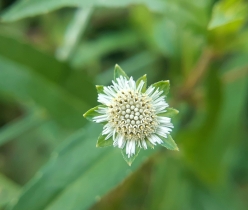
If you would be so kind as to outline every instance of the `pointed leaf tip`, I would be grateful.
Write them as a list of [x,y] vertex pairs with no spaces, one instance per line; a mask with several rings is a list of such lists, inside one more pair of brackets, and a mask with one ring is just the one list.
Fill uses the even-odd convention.
[[169,92],[170,86],[170,81],[168,80],[163,80],[165,81],[160,81],[151,85],[154,86],[152,87],[159,88],[159,90],[162,90],[166,96]]
[[165,147],[170,150],[175,150],[179,151],[179,149],[177,145],[171,136],[172,135],[167,135],[167,138],[165,138],[161,136],[159,136],[160,138],[163,142],[161,145]]
[[100,93],[104,93],[103,90],[104,90],[104,86],[100,85],[96,85],[97,93],[99,94]]
[[171,118],[178,114],[180,112],[178,110],[168,107],[168,109],[167,107],[165,111],[167,112],[159,113],[158,116],[168,117]]
[[121,150],[122,155],[124,159],[127,163],[130,167],[131,166],[133,162],[138,155],[141,149],[140,147],[136,147],[135,150],[135,154],[133,156],[129,157],[128,156],[126,153],[126,152],[125,148]]
[[83,114],[83,118],[84,117],[88,120],[94,122],[93,119],[95,117],[100,115],[97,111],[99,107],[105,107],[102,105],[98,105],[100,106],[97,106],[93,108],[92,108],[85,113]]
[[115,65],[114,74],[114,79],[115,81],[118,77],[122,76],[126,78],[126,79],[130,79],[129,78],[125,72],[126,71],[122,70],[122,68],[117,64]]

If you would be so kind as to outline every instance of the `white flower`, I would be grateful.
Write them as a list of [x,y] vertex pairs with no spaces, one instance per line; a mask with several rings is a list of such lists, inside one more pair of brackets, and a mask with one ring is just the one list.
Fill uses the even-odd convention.
[[112,81],[113,85],[104,87],[103,92],[98,95],[98,101],[107,107],[100,107],[97,111],[100,115],[93,118],[93,121],[97,123],[108,122],[103,128],[102,134],[106,135],[105,140],[106,140],[113,136],[113,146],[123,149],[125,146],[128,158],[134,155],[136,146],[147,149],[147,141],[154,145],[164,143],[159,136],[166,137],[170,133],[173,126],[169,117],[158,116],[159,113],[165,112],[168,105],[165,100],[165,96],[163,95],[163,91],[161,91],[157,88],[150,86],[145,93],[141,92],[145,81],[141,81],[137,87],[135,82],[132,77],[129,80],[122,76],[118,77],[116,82]]
[[119,66],[116,66],[118,75],[113,82],[111,86],[97,86],[98,92],[98,100],[102,105],[96,107],[88,111],[84,116],[89,119],[97,123],[103,123],[104,125],[102,133],[99,138],[97,145],[100,146],[107,146],[111,144],[115,147],[121,148],[127,158],[123,157],[130,165],[133,160],[126,160],[134,156],[141,148],[145,149],[149,146],[153,148],[154,145],[161,144],[169,149],[178,150],[178,149],[174,141],[169,134],[172,130],[173,126],[170,116],[178,113],[176,109],[169,108],[165,98],[169,88],[169,81],[162,81],[151,85],[146,91],[146,78],[145,76],[141,78],[136,83],[132,77],[128,78],[123,70],[121,70]]

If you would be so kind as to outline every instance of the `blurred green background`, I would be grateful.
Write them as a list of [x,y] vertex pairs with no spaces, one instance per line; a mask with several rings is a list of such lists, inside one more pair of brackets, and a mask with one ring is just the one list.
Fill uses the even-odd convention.
[[[0,7],[0,210],[81,210],[86,209],[129,210],[136,209],[197,210],[248,210],[248,205],[248,31],[248,2],[236,0],[201,0],[195,1],[183,0],[47,0],[0,0]],[[95,148],[96,141],[102,127],[86,121],[81,115],[97,104],[95,85],[109,85],[113,77],[113,70],[116,63],[136,79],[144,74],[148,74],[148,83],[169,79],[171,83],[171,90],[167,100],[171,106],[179,110],[179,114],[173,121],[175,128],[172,134],[181,152],[170,151],[160,146],[153,150],[142,151],[130,168],[123,159],[118,148]]]

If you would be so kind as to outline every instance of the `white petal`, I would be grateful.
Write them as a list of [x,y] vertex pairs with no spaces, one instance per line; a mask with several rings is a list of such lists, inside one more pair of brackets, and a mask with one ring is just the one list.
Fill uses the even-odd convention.
[[163,92],[164,91],[159,91],[159,89],[158,89],[149,96],[154,100],[156,100],[158,97],[159,99],[159,97]]
[[[159,126],[156,131],[156,135],[157,134],[163,137],[167,138],[167,135],[173,130],[169,127],[161,126]],[[172,127],[173,127],[173,126],[171,123]]]
[[128,156],[129,158],[130,150],[130,142],[132,141],[128,140],[127,139],[126,148],[126,153]]
[[108,86],[109,87],[104,87],[103,91],[104,91],[105,94],[111,97],[115,97],[117,93],[114,91],[114,89]]
[[167,124],[171,122],[171,118],[168,117],[158,116],[157,119],[159,123],[163,124]]
[[155,114],[163,113],[167,106],[163,107],[159,107],[155,109]]
[[165,101],[163,96],[162,96],[158,98],[154,101],[152,101],[152,105],[154,109],[156,114],[163,112],[165,112],[165,109],[169,106]]
[[126,78],[125,78],[122,76],[121,76],[115,80],[117,81],[120,91],[122,89],[126,89],[127,88],[126,85],[127,81]]
[[135,140],[128,140],[126,144],[126,154],[128,155],[128,159],[129,158],[135,154]]
[[140,140],[142,141],[142,145],[144,149],[147,149],[147,145],[145,140],[144,139]]
[[113,145],[114,147],[118,146],[118,143],[119,135],[117,135],[116,138],[113,138]]
[[105,140],[107,140],[111,137],[113,136],[113,132],[110,132],[105,138]]
[[155,105],[159,103],[167,103],[165,101],[165,97],[163,96],[159,96],[159,97],[151,102]]
[[114,129],[113,134],[113,140],[115,140],[116,136],[116,129]]
[[129,82],[129,88],[133,90],[137,89],[136,88],[136,84],[132,77],[130,77]]
[[117,92],[119,91],[127,88],[127,81],[128,83],[127,79],[122,76],[120,76],[120,77],[115,80],[117,81],[112,81],[113,85],[112,88]]
[[152,86],[148,86],[150,87],[146,90],[146,94],[150,97],[155,88]]
[[123,148],[125,145],[125,140],[123,135],[119,135],[121,136],[118,138],[118,147],[122,149],[123,149]]
[[136,141],[134,140],[131,141],[132,143],[131,156],[135,154],[135,145]]
[[139,92],[141,92],[141,89],[144,87],[142,86],[146,83],[142,80],[141,80],[136,90]]
[[108,139],[113,135],[114,129],[110,123],[107,123],[103,128],[102,134],[105,135],[107,135],[105,138],[106,141]]
[[108,115],[99,115],[101,116],[97,116],[93,117],[93,121],[97,123],[105,122],[108,121]]
[[151,135],[147,137],[150,142],[155,145],[156,145],[156,143],[160,144],[164,142],[157,136],[158,135],[152,134]]
[[115,91],[117,92],[122,89],[120,88],[122,87],[119,87],[118,83],[117,83],[114,81],[112,81],[113,85],[114,86],[112,86]]
[[113,98],[113,97],[108,96],[104,94],[99,94],[98,97],[98,102],[103,103],[101,104],[109,105],[111,102]]
[[95,111],[101,114],[106,114],[108,109],[107,107],[97,107],[99,108]]

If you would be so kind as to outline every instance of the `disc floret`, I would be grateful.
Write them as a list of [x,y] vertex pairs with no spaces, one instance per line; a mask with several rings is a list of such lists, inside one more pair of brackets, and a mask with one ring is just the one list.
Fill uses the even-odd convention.
[[109,120],[111,124],[117,131],[119,133],[124,136],[128,140],[135,140],[144,139],[151,134],[155,132],[158,124],[156,117],[155,111],[151,103],[151,98],[145,94],[134,91],[130,89],[128,90],[123,90],[118,92],[115,98],[113,98],[112,102],[109,106]]

